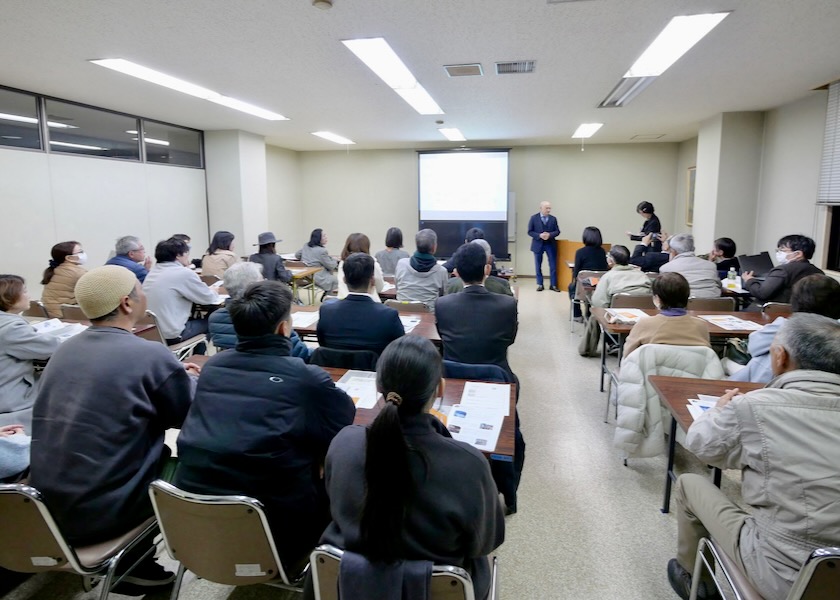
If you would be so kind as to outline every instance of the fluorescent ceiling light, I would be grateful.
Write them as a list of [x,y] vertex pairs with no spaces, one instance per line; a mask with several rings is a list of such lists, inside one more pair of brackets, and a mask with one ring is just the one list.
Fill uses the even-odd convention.
[[341,42],[390,87],[395,91],[420,114],[426,115],[435,114],[444,114],[442,110],[423,87],[419,84],[414,76],[389,45],[384,38],[370,38],[366,39],[345,40]]
[[356,143],[349,139],[327,131],[318,131],[311,134],[317,136],[329,141],[339,144],[348,145],[352,145]]
[[72,148],[90,150],[106,150],[106,148],[95,146],[80,144],[71,143],[56,141],[49,141],[50,145]]
[[659,76],[705,36],[727,16],[729,12],[674,17],[651,44],[642,54],[623,77],[638,77]]
[[579,126],[572,136],[572,138],[589,138],[600,129],[604,125],[601,123],[584,123]]
[[[0,113],[0,120],[4,120],[34,124],[40,122],[36,118],[17,115],[2,113]],[[56,128],[78,128],[77,126],[69,125],[69,124],[47,121],[48,126]]]
[[463,135],[458,128],[438,128],[438,131],[445,136],[448,140],[457,142],[458,141],[466,141],[466,139]]
[[214,91],[123,59],[99,59],[90,62],[164,87],[219,104],[256,116],[269,120],[288,120],[284,116],[236,99],[224,96]]

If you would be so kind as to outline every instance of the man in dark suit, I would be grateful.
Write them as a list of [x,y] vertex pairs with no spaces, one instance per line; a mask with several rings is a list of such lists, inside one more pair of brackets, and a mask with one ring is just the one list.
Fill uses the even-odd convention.
[[404,329],[397,311],[374,300],[370,294],[375,293],[374,260],[368,253],[353,253],[343,263],[344,276],[349,292],[346,299],[330,302],[321,306],[319,320],[317,324],[317,337],[320,345],[329,348],[349,350],[369,350],[380,354],[390,342],[404,335]]
[[547,254],[550,271],[550,289],[556,292],[560,291],[557,284],[556,249],[555,237],[560,234],[558,223],[556,218],[550,214],[551,204],[544,200],[540,205],[540,212],[531,216],[528,227],[528,235],[532,237],[531,250],[534,254],[535,260],[537,283],[537,291],[544,291],[543,278],[541,267],[543,253]]
[[[444,296],[437,300],[435,314],[439,333],[443,343],[444,359],[469,364],[491,364],[499,366],[510,374],[512,380],[517,383],[517,399],[518,395],[518,381],[511,369],[507,359],[507,348],[515,342],[518,327],[517,303],[514,297],[490,292],[483,286],[490,269],[485,251],[480,245],[473,242],[461,246],[454,255],[455,271],[465,284],[463,292]],[[491,468],[499,490],[504,496],[508,514],[516,512],[516,493],[524,464],[525,444],[519,428],[518,412],[515,417],[514,463],[501,463],[492,460]]]

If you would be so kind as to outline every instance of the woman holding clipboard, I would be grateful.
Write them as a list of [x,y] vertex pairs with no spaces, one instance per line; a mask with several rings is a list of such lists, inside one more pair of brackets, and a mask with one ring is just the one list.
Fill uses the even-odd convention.
[[636,211],[643,217],[644,221],[640,233],[626,232],[630,239],[636,241],[641,241],[644,236],[648,234],[655,234],[651,236],[651,251],[656,252],[661,252],[662,248],[662,242],[660,238],[661,228],[660,222],[654,211],[654,207],[651,202],[644,201],[638,204]]

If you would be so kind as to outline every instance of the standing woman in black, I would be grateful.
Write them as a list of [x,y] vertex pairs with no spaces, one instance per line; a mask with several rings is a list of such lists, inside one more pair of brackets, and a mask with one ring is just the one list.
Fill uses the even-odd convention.
[[[593,226],[589,226],[584,229],[582,236],[584,247],[577,250],[575,254],[574,267],[572,275],[572,280],[568,288],[570,300],[574,299],[578,274],[581,270],[596,271],[607,271],[609,268],[607,264],[605,251],[602,246],[602,235],[599,229]],[[582,316],[580,304],[572,302],[574,318],[578,322],[582,321]]]
[[[629,231],[626,232],[632,241],[639,241],[646,235],[650,233],[661,234],[661,224],[654,212],[654,206],[649,202],[645,201],[638,204],[637,211],[645,220],[639,234],[635,234]],[[654,252],[661,252],[662,248],[662,242],[657,235],[652,237],[650,250]]]

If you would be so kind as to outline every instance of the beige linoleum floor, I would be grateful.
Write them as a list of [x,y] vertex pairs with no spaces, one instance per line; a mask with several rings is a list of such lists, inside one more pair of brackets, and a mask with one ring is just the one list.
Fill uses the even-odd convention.
[[[519,333],[509,359],[522,384],[519,408],[527,448],[525,469],[519,493],[518,514],[507,518],[506,542],[497,550],[500,563],[500,599],[560,599],[595,600],[618,598],[636,600],[671,600],[675,598],[665,576],[666,561],[674,555],[676,528],[673,514],[660,514],[666,458],[631,460],[626,468],[612,447],[613,420],[603,423],[605,395],[598,391],[599,359],[580,357],[576,351],[581,325],[573,335],[569,330],[567,293],[535,292],[534,279],[520,278]],[[5,596],[7,600],[78,600],[98,597],[82,591],[79,578],[62,574],[43,574],[33,577]],[[262,586],[235,589],[187,577],[180,597],[186,600],[282,600],[296,595]],[[695,459],[679,453],[678,470],[706,471]],[[725,475],[723,488],[732,495],[738,495],[737,483]],[[146,597],[162,600],[166,592]],[[174,565],[166,556],[161,562]],[[112,594],[114,600],[126,597]]]

